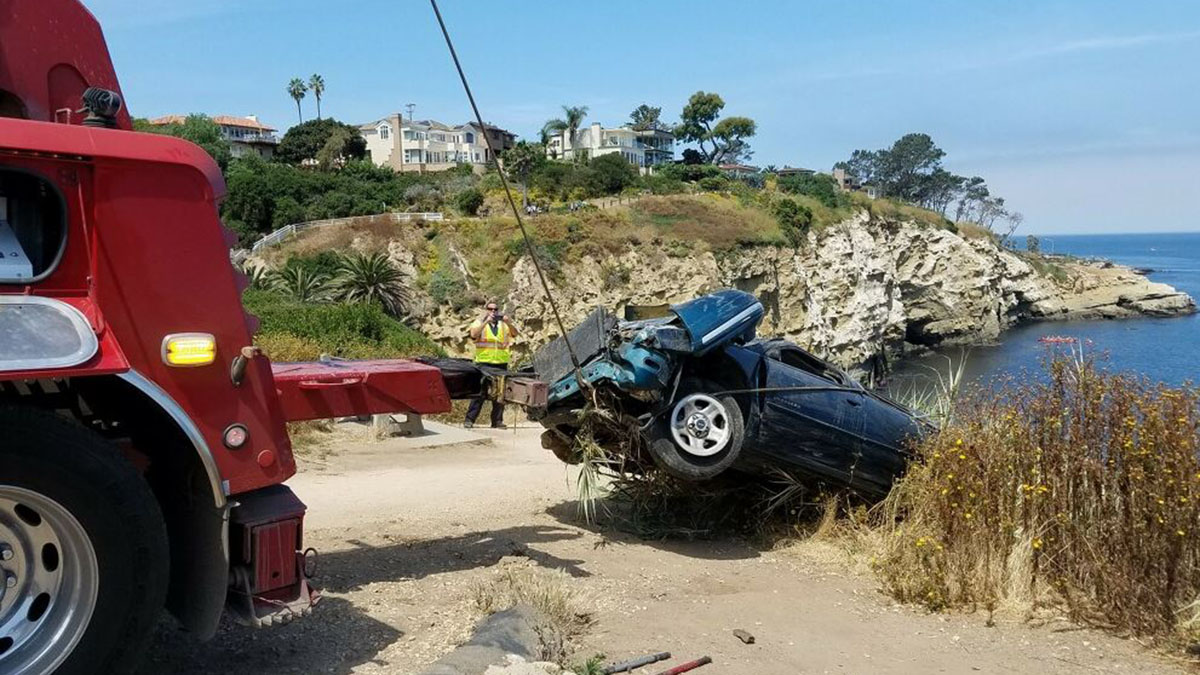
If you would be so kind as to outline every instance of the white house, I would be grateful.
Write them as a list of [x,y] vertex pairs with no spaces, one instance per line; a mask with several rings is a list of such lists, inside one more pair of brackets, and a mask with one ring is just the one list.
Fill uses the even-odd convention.
[[603,128],[598,122],[577,130],[573,139],[568,139],[566,130],[550,138],[546,147],[547,156],[553,159],[590,159],[601,155],[618,153],[630,163],[646,172],[652,171],[655,166],[672,162],[674,157],[674,136],[670,132],[658,129],[636,130],[628,126],[613,128]]
[[490,124],[484,131],[474,122],[453,126],[430,120],[406,121],[401,113],[395,113],[384,118],[360,125],[359,130],[365,140],[371,160],[377,165],[389,167],[397,171],[439,171],[449,169],[463,163],[470,164],[480,173],[494,159],[484,138],[487,133],[496,154],[516,144],[515,134]]
[[[253,115],[242,117],[223,115],[216,115],[209,118],[219,126],[223,138],[229,142],[232,156],[239,157],[254,153],[269,159],[279,141],[275,134],[276,129],[263,124]],[[186,115],[165,115],[148,121],[151,125],[160,126],[185,123]]]

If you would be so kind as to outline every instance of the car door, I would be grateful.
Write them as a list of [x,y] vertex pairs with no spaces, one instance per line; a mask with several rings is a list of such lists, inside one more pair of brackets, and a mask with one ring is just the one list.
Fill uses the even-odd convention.
[[837,373],[821,367],[822,363],[793,345],[784,345],[767,351],[765,390],[763,394],[763,419],[759,427],[758,450],[782,462],[796,464],[840,483],[848,483],[859,450],[865,392],[839,379]]
[[863,414],[864,423],[858,459],[853,468],[853,484],[866,492],[883,494],[887,492],[893,481],[903,473],[909,457],[912,444],[929,431],[928,427],[917,420],[911,412],[877,395],[869,394],[864,397]]

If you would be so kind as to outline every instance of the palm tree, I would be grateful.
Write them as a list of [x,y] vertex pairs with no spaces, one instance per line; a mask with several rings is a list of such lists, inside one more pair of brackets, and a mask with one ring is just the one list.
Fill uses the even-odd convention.
[[309,78],[308,87],[313,93],[316,100],[317,114],[317,119],[321,120],[321,111],[320,107],[322,95],[325,89],[325,84],[322,77],[318,74],[314,74]]
[[567,106],[562,106],[564,113],[564,118],[557,118],[549,120],[545,123],[541,131],[543,138],[543,143],[548,142],[551,135],[558,134],[563,134],[565,138],[563,149],[564,153],[568,146],[573,148],[575,144],[577,131],[585,119],[588,112],[588,106]]
[[584,106],[577,106],[573,107],[563,106],[567,134],[573,144],[575,139],[575,135],[585,119],[588,112],[588,107]]
[[411,302],[411,295],[404,283],[403,275],[384,253],[377,252],[370,254],[355,254],[343,257],[338,266],[338,276],[335,283],[336,294],[339,299],[350,302],[379,302],[390,315],[400,316],[407,310]]
[[277,276],[275,280],[275,288],[297,302],[322,302],[328,299],[329,278],[324,274],[313,272],[299,265],[288,265]]
[[288,85],[287,89],[288,93],[296,102],[300,122],[302,123],[303,119],[301,109],[301,99],[303,99],[307,90],[305,83],[300,78],[292,78]]

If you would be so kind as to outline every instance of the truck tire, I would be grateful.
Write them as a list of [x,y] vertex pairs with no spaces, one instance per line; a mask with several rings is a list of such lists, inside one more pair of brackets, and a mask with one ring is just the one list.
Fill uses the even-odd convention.
[[7,581],[0,585],[0,673],[116,673],[129,671],[143,651],[164,605],[168,576],[168,542],[162,513],[146,482],[112,444],[69,419],[38,409],[0,407],[0,428],[5,436],[0,444],[0,575]]
[[713,478],[728,469],[740,455],[744,439],[744,418],[736,399],[729,395],[713,396],[704,392],[719,391],[726,388],[705,381],[686,381],[681,386],[679,392],[669,408],[653,425],[648,432],[648,449],[657,466],[672,476],[689,481],[701,481]]

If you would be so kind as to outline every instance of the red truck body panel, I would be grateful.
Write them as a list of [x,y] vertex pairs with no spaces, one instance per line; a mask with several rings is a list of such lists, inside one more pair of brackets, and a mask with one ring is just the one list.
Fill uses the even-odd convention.
[[[241,305],[242,278],[230,263],[226,232],[217,215],[217,205],[225,190],[220,172],[209,156],[197,146],[171,137],[73,125],[0,119],[0,157],[4,166],[33,172],[51,182],[62,193],[68,212],[67,248],[58,268],[44,281],[28,286],[0,285],[0,293],[47,295],[76,306],[89,318],[101,342],[99,353],[88,362],[69,369],[2,373],[0,379],[101,375],[133,369],[157,384],[188,413],[206,440],[231,495],[282,482],[296,470],[267,358],[252,359],[241,387],[231,384],[228,365],[251,340],[251,327]],[[165,335],[188,332],[212,333],[217,339],[217,364],[198,368],[172,368],[163,363],[160,346]],[[236,422],[250,431],[247,446],[232,451],[222,445],[223,430]],[[264,466],[259,459],[265,449],[276,460]]]
[[[120,93],[120,88],[100,26],[91,13],[75,0],[11,0],[4,2],[0,17],[0,89],[14,96],[20,103],[26,118],[40,121],[78,124],[84,117],[79,111],[82,92],[89,87],[99,87]],[[118,128],[132,129],[129,114],[123,108],[117,115]]]

